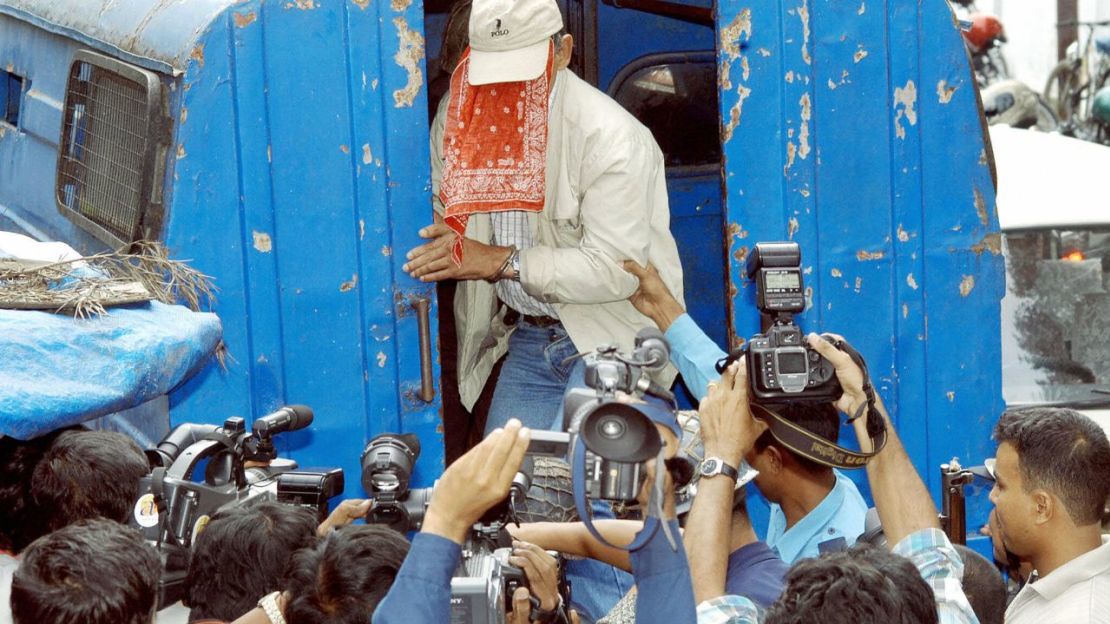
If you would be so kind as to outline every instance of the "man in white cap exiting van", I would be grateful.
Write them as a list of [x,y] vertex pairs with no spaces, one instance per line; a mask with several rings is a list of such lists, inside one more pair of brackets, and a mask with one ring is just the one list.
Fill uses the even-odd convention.
[[[570,357],[608,343],[630,351],[637,331],[653,324],[626,300],[638,287],[637,279],[621,269],[624,260],[655,264],[670,289],[681,299],[682,277],[676,245],[670,231],[663,156],[650,132],[614,101],[567,70],[574,47],[555,0],[474,0],[469,23],[469,45],[453,73],[449,95],[442,101],[431,133],[435,222],[420,231],[429,242],[410,251],[404,269],[422,281],[459,280],[455,298],[456,327],[459,338],[459,389],[463,405],[472,410],[496,361],[507,352],[486,425],[487,433],[515,416],[534,429],[561,427],[560,403],[566,387],[583,385],[583,363]],[[676,371],[669,367],[655,382],[669,388]]]

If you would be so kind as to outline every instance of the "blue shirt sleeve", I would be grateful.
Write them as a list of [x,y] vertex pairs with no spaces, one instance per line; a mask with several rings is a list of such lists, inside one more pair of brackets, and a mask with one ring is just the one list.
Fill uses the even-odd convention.
[[684,623],[697,621],[691,576],[677,521],[671,520],[667,524],[680,547],[673,551],[661,527],[643,548],[629,553],[637,588],[636,607],[636,622],[667,622]]
[[675,320],[664,334],[671,347],[671,360],[682,376],[688,388],[698,401],[704,398],[707,392],[707,384],[720,378],[715,367],[716,362],[727,355],[702,331],[688,314],[684,314]]
[[372,624],[440,624],[451,621],[450,605],[451,591],[451,580],[461,555],[460,545],[446,538],[437,535],[418,533],[414,538],[410,549],[391,588],[375,610],[372,619]]

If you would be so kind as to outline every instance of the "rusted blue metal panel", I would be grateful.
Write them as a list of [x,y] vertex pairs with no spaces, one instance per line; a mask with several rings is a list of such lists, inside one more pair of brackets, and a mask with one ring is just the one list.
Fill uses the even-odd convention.
[[[729,224],[733,317],[736,334],[744,338],[758,330],[753,292],[743,273],[743,261],[755,241],[791,239],[801,243],[810,306],[799,322],[808,330],[842,332],[864,353],[914,462],[939,496],[938,466],[955,455],[974,463],[993,453],[989,430],[1002,410],[998,310],[1004,280],[997,250],[993,192],[970,72],[960,36],[944,2],[795,0],[770,3],[723,0],[718,3],[719,75],[725,167],[725,213]],[[973,506],[968,526],[975,529],[986,520],[983,508]],[[859,472],[851,476],[863,485],[866,476]]]
[[[172,422],[221,422],[228,416],[258,417],[287,402],[313,406],[317,417],[311,429],[280,437],[284,450],[305,466],[343,466],[349,495],[361,494],[359,455],[367,439],[382,431],[415,431],[424,443],[414,485],[430,485],[444,467],[438,400],[421,400],[421,350],[413,299],[433,300],[432,289],[407,278],[396,255],[418,244],[417,229],[431,218],[421,2],[350,0],[107,0],[91,3],[1,0],[0,60],[13,65],[35,86],[19,128],[0,127],[0,169],[0,213],[41,237],[64,240],[87,252],[104,246],[60,215],[54,205],[54,181],[66,80],[75,50],[91,49],[157,73],[164,86],[172,145],[166,164],[164,238],[173,254],[215,278],[229,356],[227,369],[211,366],[176,390],[168,401]],[[428,358],[432,380],[439,380],[433,340]],[[432,301],[430,331],[436,331]]]

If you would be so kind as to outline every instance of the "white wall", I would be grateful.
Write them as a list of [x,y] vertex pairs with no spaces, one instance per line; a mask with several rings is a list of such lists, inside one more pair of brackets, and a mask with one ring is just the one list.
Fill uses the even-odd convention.
[[[1009,42],[1002,47],[1013,77],[1025,82],[1038,91],[1042,90],[1049,74],[1057,61],[1056,0],[978,0],[979,10],[994,13],[1002,20]],[[1079,17],[1080,21],[1110,20],[1110,0],[1078,0]],[[1080,29],[1080,38],[1085,41],[1086,29]]]

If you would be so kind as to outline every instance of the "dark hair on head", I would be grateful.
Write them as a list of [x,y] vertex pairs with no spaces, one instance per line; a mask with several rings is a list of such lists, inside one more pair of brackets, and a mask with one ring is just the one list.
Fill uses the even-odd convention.
[[118,522],[126,522],[136,500],[139,480],[149,473],[149,465],[142,451],[132,439],[123,434],[114,432],[73,430],[63,432],[55,439],[35,468],[31,483],[31,494],[40,520],[38,528],[41,535],[56,530],[78,521],[100,517]]
[[818,558],[801,560],[787,572],[786,585],[780,598],[771,607],[762,621],[766,624],[807,624],[814,621],[829,624],[934,624],[938,622],[934,594],[911,562],[884,549],[866,544],[858,544],[847,550],[828,553]]
[[376,525],[352,525],[332,532],[312,549],[302,550],[295,555],[289,571],[287,586],[289,597],[284,614],[288,624],[364,624],[391,587],[409,549],[409,543],[401,534],[391,529]]
[[957,545],[953,546],[959,554],[964,564],[962,583],[964,592],[972,608],[981,624],[1003,624],[1007,603],[1007,592],[1005,583],[999,571],[993,563],[980,554],[963,545]]
[[1110,446],[1106,434],[1098,424],[1075,410],[1064,408],[1037,407],[1005,412],[996,425],[993,436],[998,442],[1011,444],[1016,449],[1025,492],[1039,487],[1050,491],[1062,501],[1069,515],[1076,525],[1089,525],[1101,522],[1106,502],[1110,494]]
[[0,437],[0,509],[4,510],[0,517],[0,549],[18,553],[43,533],[38,524],[40,520],[36,518],[30,486],[35,468],[49,447],[60,434],[71,429],[59,429],[30,440],[23,441],[8,437]]
[[196,539],[190,561],[185,590],[185,604],[190,607],[190,620],[210,619],[232,621],[253,609],[258,600],[270,593],[283,589],[285,573],[295,552],[315,545],[317,525],[315,515],[307,509],[271,502],[264,502],[247,508],[237,507],[222,510],[213,515],[209,523]]
[[463,53],[469,45],[469,20],[472,4],[472,0],[458,0],[452,5],[444,31],[439,60],[441,70],[446,74],[453,73]]
[[[797,402],[770,408],[781,417],[826,440],[834,443],[838,440],[840,426],[839,415],[835,407],[828,403]],[[782,444],[774,437],[770,430],[766,430],[757,439],[754,446],[756,452],[761,452],[772,445],[788,455],[806,472],[812,474],[822,474],[831,471],[830,467],[812,460],[793,451]]]
[[37,624],[53,622],[80,622],[84,624],[145,624],[153,621],[161,565],[158,555],[136,530],[112,521],[95,519],[72,524],[37,540],[26,549],[12,579],[11,594],[11,609],[14,624]]

